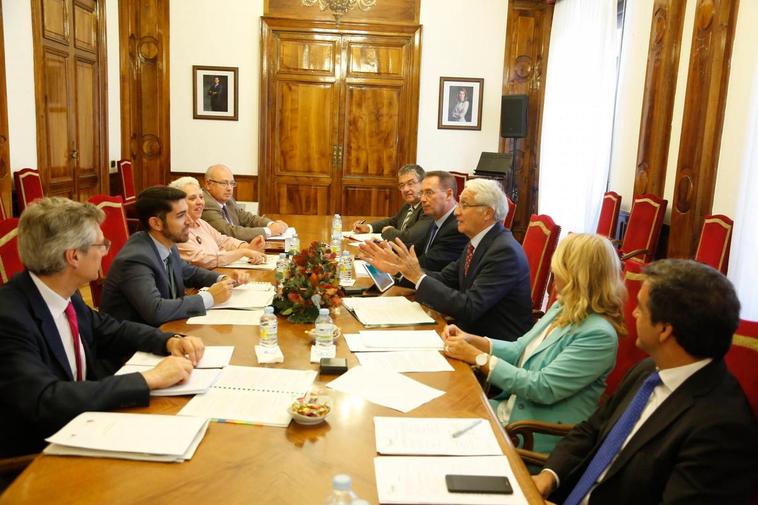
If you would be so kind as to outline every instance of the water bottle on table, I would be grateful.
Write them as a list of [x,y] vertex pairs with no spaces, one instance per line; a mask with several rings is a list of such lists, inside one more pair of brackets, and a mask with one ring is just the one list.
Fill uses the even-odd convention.
[[295,232],[291,238],[290,237],[290,242],[289,249],[287,249],[287,252],[294,255],[300,252],[300,240],[296,232]]
[[288,261],[286,253],[280,253],[276,265],[275,275],[276,279],[279,284],[283,283],[287,276],[289,267]]
[[353,260],[351,256],[348,251],[342,251],[342,257],[340,263],[339,278],[340,284],[344,286],[348,286],[352,285],[353,277]]
[[259,331],[260,335],[260,345],[267,350],[272,350],[278,346],[278,322],[277,318],[274,314],[274,306],[268,306],[264,308],[264,313],[260,319]]
[[352,490],[352,484],[350,476],[343,474],[336,474],[332,480],[332,491],[324,503],[324,505],[351,505],[358,497]]
[[334,344],[334,325],[329,313],[329,308],[321,308],[319,311],[319,315],[315,322],[315,336],[316,348],[320,350],[330,349]]

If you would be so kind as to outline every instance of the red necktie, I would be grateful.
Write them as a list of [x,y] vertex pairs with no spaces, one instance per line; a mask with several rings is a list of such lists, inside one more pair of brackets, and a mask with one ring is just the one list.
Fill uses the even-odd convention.
[[470,244],[469,244],[467,248],[466,256],[465,260],[464,269],[464,276],[466,276],[468,272],[473,255],[474,251],[474,246]]
[[75,362],[77,370],[76,373],[76,381],[82,381],[82,366],[80,352],[80,341],[78,329],[78,323],[76,313],[72,303],[70,301],[65,310],[65,313],[69,323],[71,331],[75,356]]

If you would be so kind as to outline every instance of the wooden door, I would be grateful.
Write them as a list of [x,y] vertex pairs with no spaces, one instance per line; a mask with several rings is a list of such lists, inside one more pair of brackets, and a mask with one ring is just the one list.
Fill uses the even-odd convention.
[[0,199],[5,208],[5,215],[9,217],[12,215],[11,203],[11,170],[9,156],[8,133],[8,120],[7,103],[4,41],[3,30],[2,1],[0,0]]
[[35,86],[36,90],[38,166],[46,195],[56,195],[84,201],[93,195],[107,192],[107,128],[105,58],[101,21],[104,17],[104,6],[93,0],[34,0],[32,6],[35,58]]
[[313,214],[388,215],[400,204],[396,186],[398,167],[415,159],[418,98],[419,27],[354,29],[342,23],[339,30],[331,24],[263,18],[263,43],[259,177],[261,209],[267,212]]

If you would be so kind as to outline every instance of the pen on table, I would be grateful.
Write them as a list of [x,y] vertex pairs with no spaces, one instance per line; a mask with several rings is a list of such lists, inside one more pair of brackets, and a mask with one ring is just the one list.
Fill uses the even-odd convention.
[[452,438],[457,438],[469,431],[480,424],[483,420],[484,419],[478,419],[469,425],[457,431],[452,434]]

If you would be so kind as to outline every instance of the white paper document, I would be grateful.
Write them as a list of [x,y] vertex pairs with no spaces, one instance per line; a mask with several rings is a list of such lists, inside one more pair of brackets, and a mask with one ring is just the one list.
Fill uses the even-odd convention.
[[366,327],[396,326],[426,324],[434,324],[434,319],[425,312],[419,303],[410,301],[403,296],[382,296],[378,297],[364,297],[344,298],[343,303],[356,317]]
[[187,324],[194,325],[251,325],[258,326],[260,323],[260,318],[263,314],[263,309],[249,310],[221,309],[208,311],[205,316],[198,316],[192,317],[187,320]]
[[[378,498],[380,504],[466,505],[521,505],[527,503],[505,456],[441,457],[429,457],[377,456],[374,461]],[[506,476],[509,480],[514,492],[510,495],[502,494],[452,493],[447,491],[445,478],[447,474],[461,475]]]
[[294,400],[305,395],[310,389],[316,376],[316,370],[294,370],[235,366],[231,365],[223,369],[221,376],[215,385],[205,394],[195,396],[178,414],[182,415],[208,418],[215,421],[286,427],[292,419],[287,409]]
[[288,227],[283,234],[277,235],[272,235],[266,238],[267,241],[284,241],[285,239],[292,238],[296,233],[296,229],[293,227]]
[[250,263],[248,257],[244,257],[234,262],[227,264],[222,268],[243,269],[264,270],[273,271],[276,267],[276,263],[278,259],[278,255],[270,255],[266,254],[266,263],[254,264]]
[[320,348],[315,344],[311,346],[310,357],[310,363],[320,363],[321,358],[336,358],[336,344],[326,348]]
[[225,302],[213,305],[209,310],[228,309],[237,309],[246,310],[266,307],[272,303],[275,293],[273,285],[266,283],[251,283],[238,286],[232,289],[231,297]]
[[404,351],[382,352],[360,352],[355,354],[361,365],[369,367],[380,368],[400,373],[409,372],[452,372],[454,369],[445,358],[437,351]]
[[369,277],[368,272],[366,268],[367,263],[363,260],[355,259],[354,264],[356,278],[365,277]]
[[[169,396],[192,395],[206,393],[219,377],[222,369],[216,368],[210,368],[206,369],[194,369],[186,381],[166,388],[150,390],[150,396]],[[120,375],[137,372],[143,372],[149,370],[154,367],[150,366],[132,365],[127,364],[117,371],[115,375]]]
[[196,449],[206,432],[208,424],[206,419],[168,415],[139,414],[104,412],[85,412],[76,417],[60,430],[45,440],[52,443],[44,450],[44,454],[103,457],[168,462],[179,462],[191,459]]
[[396,417],[374,417],[377,452],[381,454],[409,455],[468,456],[502,455],[502,451],[489,422],[480,418],[418,418]]
[[[222,368],[229,364],[231,358],[234,351],[234,346],[208,346],[204,348],[204,352],[202,357],[195,367],[196,369],[211,368]],[[138,351],[126,362],[126,365],[133,365],[154,367],[163,359],[166,357],[144,352]]]
[[446,393],[395,372],[360,366],[356,366],[336,379],[326,384],[329,388],[346,393],[356,395],[374,403],[406,413]]
[[364,233],[348,232],[344,232],[343,236],[354,241],[361,242],[365,242],[371,240],[379,241],[383,240],[381,234],[382,233]]
[[387,350],[408,349],[419,350],[423,349],[430,350],[442,350],[444,346],[442,339],[436,331],[432,330],[374,330],[370,331],[360,331],[361,341],[367,350]]

